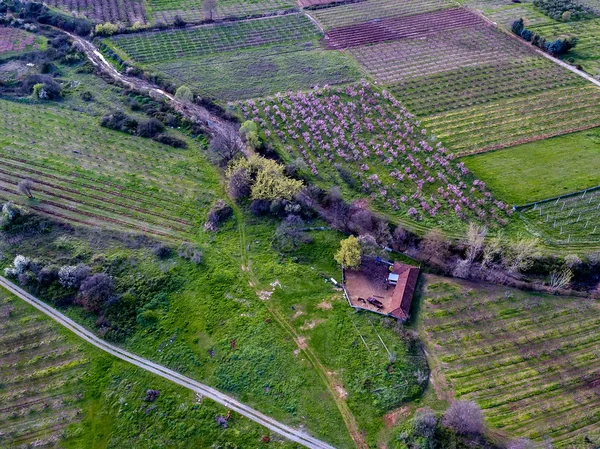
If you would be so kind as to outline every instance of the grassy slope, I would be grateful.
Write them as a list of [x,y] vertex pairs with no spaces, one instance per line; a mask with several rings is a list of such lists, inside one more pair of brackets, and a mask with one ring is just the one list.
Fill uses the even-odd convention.
[[600,128],[574,133],[522,145],[506,149],[463,158],[464,162],[477,177],[485,182],[497,198],[512,204],[523,204],[599,185],[600,181]]
[[[191,392],[151,374],[120,361],[83,342],[27,304],[9,294],[4,290],[0,290],[0,298],[9,300],[16,313],[22,312],[36,317],[36,322],[50,325],[53,334],[64,338],[65,343],[82,349],[88,359],[83,376],[77,387],[81,398],[78,404],[82,411],[81,421],[72,424],[65,433],[66,439],[60,444],[66,448],[119,448],[127,446],[138,448],[160,448],[209,447],[214,444],[220,447],[244,447],[259,446],[263,435],[270,435],[269,431],[236,414],[230,420],[228,429],[222,428],[214,422],[217,415],[226,415],[227,409],[208,400],[200,400]],[[148,389],[160,390],[159,398],[153,404],[144,401]],[[297,446],[279,438],[271,435],[276,447],[289,448]]]

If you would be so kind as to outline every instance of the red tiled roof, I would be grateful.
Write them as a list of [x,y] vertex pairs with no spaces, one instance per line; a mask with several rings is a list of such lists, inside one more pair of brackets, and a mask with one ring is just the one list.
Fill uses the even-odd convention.
[[391,273],[399,274],[399,278],[393,292],[390,306],[391,310],[390,315],[402,320],[406,320],[408,318],[413,297],[417,284],[419,272],[419,268],[395,262]]

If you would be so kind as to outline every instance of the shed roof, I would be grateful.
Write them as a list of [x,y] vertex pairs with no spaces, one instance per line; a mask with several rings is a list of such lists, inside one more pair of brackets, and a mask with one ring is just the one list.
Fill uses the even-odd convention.
[[408,318],[413,297],[417,284],[419,272],[419,268],[408,265],[395,262],[392,268],[392,274],[398,274],[398,280],[392,295],[391,304],[391,310],[390,315],[402,320],[406,320]]

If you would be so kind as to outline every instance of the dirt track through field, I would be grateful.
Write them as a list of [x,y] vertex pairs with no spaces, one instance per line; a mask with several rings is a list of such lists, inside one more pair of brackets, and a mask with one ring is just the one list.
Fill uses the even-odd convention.
[[31,305],[87,342],[100,349],[120,359],[130,363],[140,368],[164,378],[204,396],[226,407],[284,437],[305,447],[313,449],[334,449],[334,447],[311,436],[302,431],[298,430],[279,422],[272,418],[256,410],[217,390],[139,356],[108,343],[61,313],[23,290],[0,275],[0,286]]

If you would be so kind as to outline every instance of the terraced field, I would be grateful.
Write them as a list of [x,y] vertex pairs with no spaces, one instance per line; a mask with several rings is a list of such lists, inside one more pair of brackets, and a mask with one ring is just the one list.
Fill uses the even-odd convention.
[[69,426],[82,420],[80,402],[82,398],[81,382],[88,360],[82,348],[68,341],[63,335],[56,332],[54,325],[32,309],[25,307],[16,299],[8,295],[4,290],[0,290],[0,430],[0,447],[8,449],[28,447],[56,447]]
[[[213,19],[236,18],[244,18],[297,9],[295,0],[219,0],[213,12]],[[203,6],[203,0],[148,0],[147,3],[149,12],[154,22],[163,22],[169,24],[173,22],[176,15],[178,15],[186,21],[198,22],[206,19],[206,13]]]
[[28,201],[30,209],[71,222],[94,226],[100,225],[147,233],[165,237],[180,238],[193,232],[213,200],[213,187],[219,183],[203,158],[189,150],[177,150],[154,142],[101,128],[94,118],[62,109],[0,101],[0,112],[5,124],[0,130],[0,198],[24,202],[26,197],[17,194],[16,186],[23,178],[31,178],[35,184],[35,201]]
[[130,25],[136,23],[146,23],[146,13],[144,4],[144,0],[48,0],[44,3],[63,10],[68,13],[75,13],[86,17],[96,22],[103,22],[120,23]]
[[335,28],[358,24],[376,19],[409,16],[451,7],[456,4],[448,0],[423,0],[411,2],[399,2],[395,0],[368,0],[360,2],[343,4],[309,12],[327,30]]
[[597,365],[600,322],[597,300],[536,295],[494,286],[478,287],[467,283],[451,282],[441,278],[428,277],[423,295],[423,307],[420,327],[435,366],[441,374],[436,381],[444,383],[461,399],[476,400],[483,409],[487,422],[512,436],[528,437],[540,442],[550,437],[556,448],[592,449],[600,434],[600,369]]

